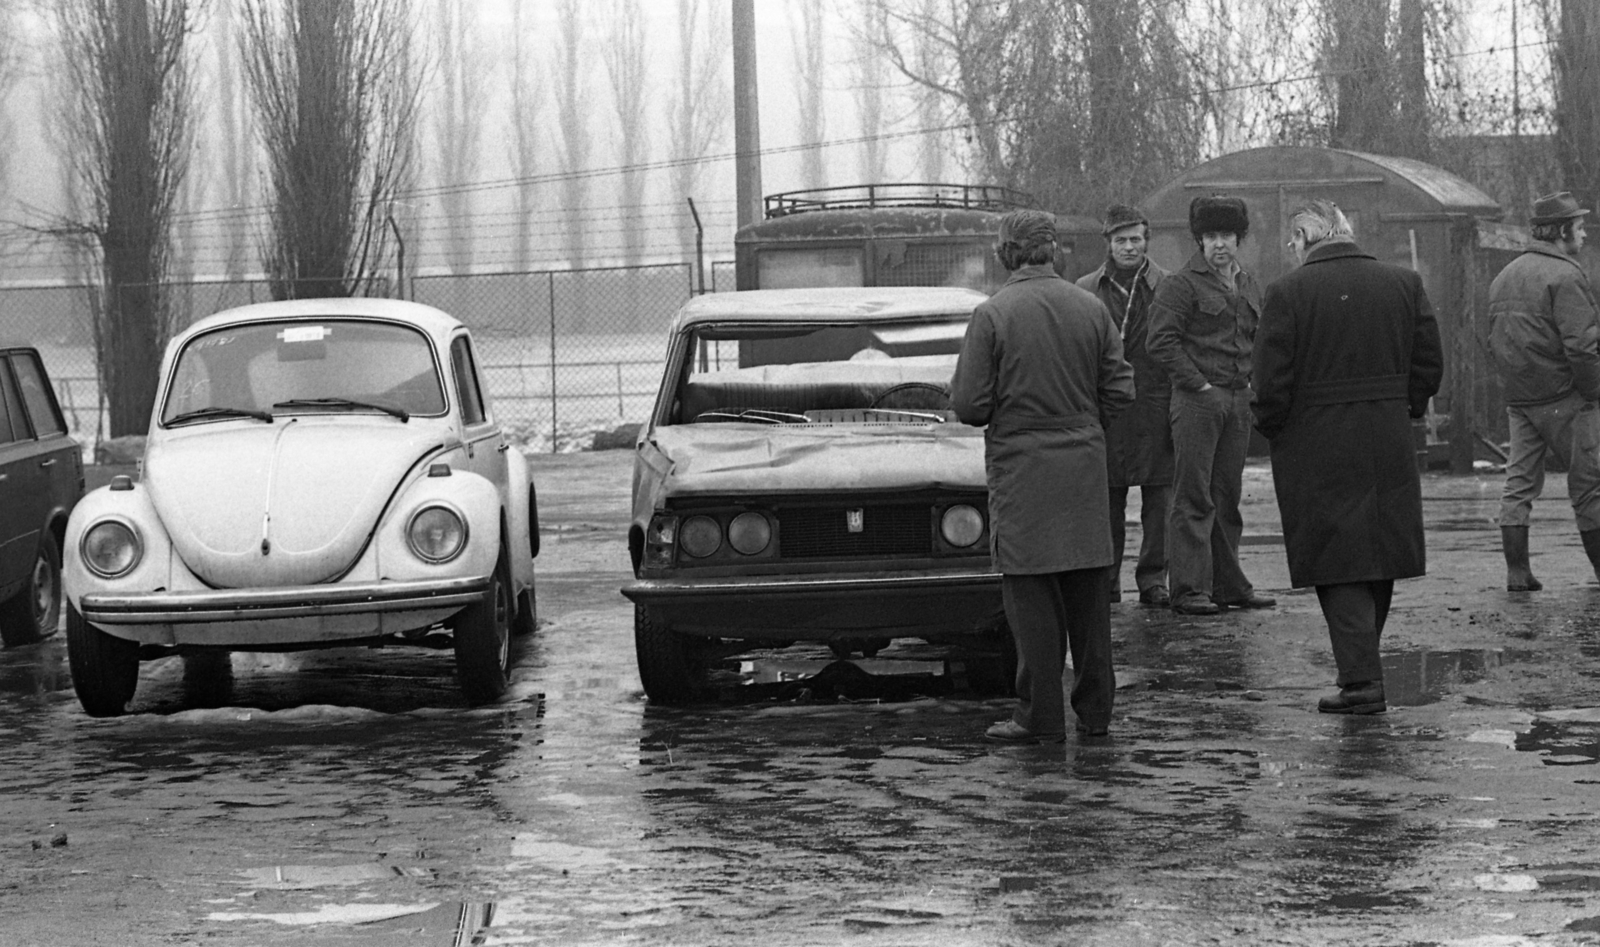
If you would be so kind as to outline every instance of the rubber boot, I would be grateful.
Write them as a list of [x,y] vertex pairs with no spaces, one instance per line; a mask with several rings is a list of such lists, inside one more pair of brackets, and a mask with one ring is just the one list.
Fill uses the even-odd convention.
[[1600,528],[1586,531],[1581,531],[1580,534],[1585,551],[1598,580],[1600,580]]
[[1529,526],[1501,526],[1503,552],[1507,567],[1507,590],[1517,592],[1542,590],[1543,585],[1532,575],[1529,557]]

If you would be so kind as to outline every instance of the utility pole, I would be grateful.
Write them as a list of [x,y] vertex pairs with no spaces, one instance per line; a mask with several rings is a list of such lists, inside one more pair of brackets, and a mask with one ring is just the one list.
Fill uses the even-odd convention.
[[736,174],[737,226],[741,227],[758,222],[763,218],[761,173],[756,34],[753,0],[732,0],[733,80]]

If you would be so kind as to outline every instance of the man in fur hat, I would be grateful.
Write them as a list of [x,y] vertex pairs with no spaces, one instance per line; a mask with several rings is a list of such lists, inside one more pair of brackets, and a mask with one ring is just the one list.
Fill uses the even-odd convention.
[[1107,261],[1077,281],[1078,286],[1097,295],[1119,327],[1126,358],[1134,368],[1135,404],[1106,428],[1112,546],[1115,557],[1111,601],[1120,601],[1120,578],[1125,543],[1127,498],[1130,486],[1140,487],[1142,538],[1134,577],[1141,605],[1164,607],[1171,603],[1166,583],[1166,537],[1173,472],[1173,450],[1169,419],[1171,393],[1164,369],[1147,352],[1148,310],[1157,286],[1168,273],[1147,257],[1149,225],[1144,213],[1126,204],[1114,204],[1107,210],[1102,232],[1108,243]]
[[[1121,340],[1111,317],[1095,297],[1058,276],[1052,266],[1057,243],[1053,216],[1039,210],[1020,210],[1007,213],[1001,220],[996,253],[1011,275],[1005,284],[973,312],[951,384],[951,405],[962,423],[985,426],[985,453],[992,556],[1002,579],[1003,604],[1018,651],[1017,706],[1013,716],[988,728],[986,738],[1003,743],[1061,742],[1065,738],[1067,689],[1080,733],[1094,737],[1107,733],[1115,694],[1108,597],[1111,556],[1103,424],[1133,401],[1132,369],[1123,358]],[[1065,654],[1073,656],[1070,684],[1066,680]]]
[[1490,347],[1503,379],[1511,442],[1499,519],[1509,591],[1538,591],[1543,585],[1532,575],[1529,557],[1529,526],[1532,504],[1542,491],[1544,457],[1548,451],[1568,467],[1568,492],[1587,557],[1600,578],[1600,363],[1600,304],[1575,257],[1586,241],[1585,218],[1591,211],[1580,207],[1569,191],[1537,198],[1530,221],[1533,243],[1498,274],[1490,287]]
[[1174,451],[1174,482],[1167,545],[1172,609],[1188,615],[1216,615],[1223,607],[1262,608],[1275,606],[1276,600],[1256,592],[1239,564],[1238,549],[1243,530],[1241,511],[1242,477],[1251,431],[1252,348],[1263,297],[1258,282],[1238,261],[1239,246],[1248,233],[1248,212],[1241,198],[1201,195],[1190,203],[1190,229],[1198,248],[1183,268],[1161,282],[1152,301],[1147,348],[1165,369],[1173,387],[1170,414]]

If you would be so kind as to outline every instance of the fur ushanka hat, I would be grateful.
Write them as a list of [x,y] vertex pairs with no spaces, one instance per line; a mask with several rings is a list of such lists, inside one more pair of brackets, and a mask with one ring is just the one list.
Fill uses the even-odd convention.
[[1195,197],[1190,205],[1189,222],[1192,235],[1198,240],[1204,233],[1219,232],[1233,232],[1242,240],[1248,232],[1248,211],[1242,199],[1219,195]]

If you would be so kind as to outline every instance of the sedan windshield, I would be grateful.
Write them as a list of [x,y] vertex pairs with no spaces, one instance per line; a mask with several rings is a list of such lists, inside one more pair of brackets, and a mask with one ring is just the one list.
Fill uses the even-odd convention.
[[969,316],[962,314],[899,322],[813,325],[773,323],[701,325],[691,331],[680,390],[666,423],[831,424],[943,423],[954,419],[949,407],[948,389]]
[[352,410],[382,412],[400,418],[411,415],[441,415],[445,409],[443,390],[430,342],[423,333],[411,327],[377,321],[330,319],[254,323],[229,326],[196,336],[179,353],[162,416],[163,425],[182,419],[255,417],[263,413],[348,413]]

